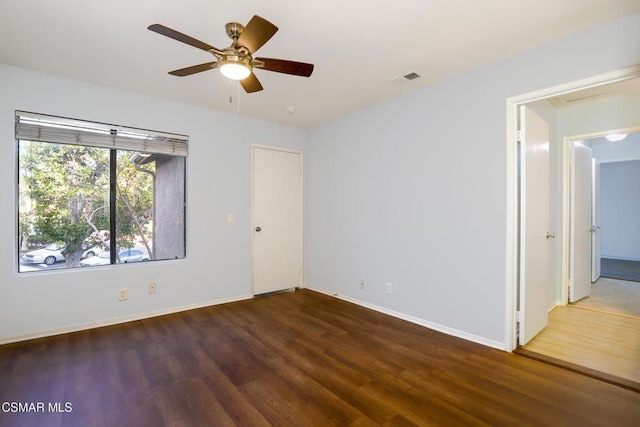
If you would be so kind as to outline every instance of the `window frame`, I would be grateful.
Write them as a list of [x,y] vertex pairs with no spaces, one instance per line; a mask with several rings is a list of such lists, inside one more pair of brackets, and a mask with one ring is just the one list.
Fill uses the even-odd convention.
[[[123,126],[15,110],[16,175],[16,257],[18,273],[33,272],[22,270],[22,257],[21,242],[23,235],[21,231],[21,208],[21,154],[20,145],[23,140],[33,143],[62,144],[74,146],[99,148],[108,150],[109,162],[109,236],[110,266],[122,264],[117,262],[117,254],[125,248],[118,247],[117,224],[117,192],[116,188],[118,153],[123,152],[135,153],[144,158],[152,158],[154,162],[159,158],[182,158],[183,162],[177,164],[182,174],[182,198],[180,210],[183,217],[181,236],[177,234],[178,250],[182,256],[153,259],[158,261],[186,259],[187,255],[187,227],[186,223],[187,207],[187,176],[188,136],[184,135]],[[155,195],[152,202],[153,210],[153,229],[157,227]],[[154,170],[153,187],[155,192],[157,170]],[[156,243],[156,235],[154,230],[153,235],[154,248]],[[149,254],[149,258],[158,255],[154,249],[154,254]],[[66,265],[63,270],[70,269]],[[182,241],[180,249],[180,236]]]

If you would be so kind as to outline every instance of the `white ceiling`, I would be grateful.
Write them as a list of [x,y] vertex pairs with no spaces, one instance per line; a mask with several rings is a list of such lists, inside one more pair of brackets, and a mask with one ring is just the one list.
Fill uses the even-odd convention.
[[[279,31],[256,55],[315,63],[314,74],[309,79],[257,70],[256,74],[264,87],[263,91],[247,95],[240,89],[240,114],[301,127],[309,127],[429,84],[531,49],[582,29],[640,11],[640,0],[406,0],[384,1],[360,0],[233,0],[19,0],[0,0],[0,62],[212,109],[237,112],[237,86],[214,70],[182,78],[168,75],[167,71],[214,60],[205,52],[146,30],[150,24],[160,23],[220,48],[231,44],[224,31],[225,23],[235,21],[245,24],[256,13],[279,27]],[[413,71],[424,77],[400,88],[387,81]],[[295,115],[284,114],[287,106],[296,107]],[[231,94],[235,103],[228,103]]]

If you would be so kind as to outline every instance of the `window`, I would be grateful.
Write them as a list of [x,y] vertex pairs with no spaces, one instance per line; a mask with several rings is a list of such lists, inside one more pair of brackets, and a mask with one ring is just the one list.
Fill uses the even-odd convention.
[[16,111],[16,138],[18,146],[18,263],[20,272],[185,258],[185,175],[188,137],[184,136]]

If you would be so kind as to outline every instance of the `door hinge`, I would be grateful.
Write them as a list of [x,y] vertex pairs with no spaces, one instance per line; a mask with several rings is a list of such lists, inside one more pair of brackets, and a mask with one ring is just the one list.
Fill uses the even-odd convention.
[[516,140],[517,142],[521,142],[522,140],[522,130],[517,130],[516,133]]
[[521,322],[521,317],[522,319],[521,312],[521,311],[516,311],[516,322]]

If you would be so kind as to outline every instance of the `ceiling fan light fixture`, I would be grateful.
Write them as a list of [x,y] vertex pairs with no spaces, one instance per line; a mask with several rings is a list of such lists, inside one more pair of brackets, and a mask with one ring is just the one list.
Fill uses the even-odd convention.
[[219,61],[219,69],[222,74],[226,77],[232,80],[242,80],[246,78],[251,74],[252,70],[250,62],[247,58],[242,58],[235,57],[231,58],[224,58]]
[[612,134],[606,135],[606,139],[610,141],[611,142],[618,142],[624,139],[628,134],[624,133],[625,134],[620,133],[622,134]]

